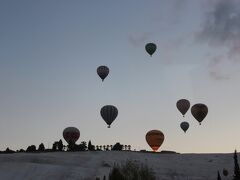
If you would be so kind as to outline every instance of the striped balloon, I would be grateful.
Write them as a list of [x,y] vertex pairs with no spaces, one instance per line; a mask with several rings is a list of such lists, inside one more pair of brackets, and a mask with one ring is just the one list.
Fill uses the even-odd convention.
[[190,102],[186,99],[182,99],[178,100],[176,104],[177,108],[182,114],[184,116],[189,109],[190,107]]
[[109,73],[109,68],[106,66],[99,66],[97,69],[97,73],[102,80],[103,82],[104,80],[108,75]]
[[193,116],[199,123],[201,126],[201,123],[207,115],[208,113],[208,107],[204,104],[199,103],[194,105],[193,105],[191,109],[191,112]]
[[102,107],[100,113],[104,121],[108,124],[108,128],[110,128],[110,126],[112,123],[116,118],[118,114],[118,110],[115,106],[111,105],[106,105]]

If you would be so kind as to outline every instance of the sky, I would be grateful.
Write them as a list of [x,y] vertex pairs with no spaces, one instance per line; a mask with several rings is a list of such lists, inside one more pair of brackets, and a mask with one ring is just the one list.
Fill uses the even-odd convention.
[[[94,145],[103,145],[119,143],[130,145],[137,150],[143,149],[151,150],[144,137],[149,130],[156,129],[161,130],[165,136],[165,140],[159,150],[171,150],[183,153],[199,153],[232,152],[236,149],[240,151],[240,143],[237,139],[240,135],[239,86],[240,74],[240,2],[236,0],[151,0],[115,1],[105,0],[101,1],[53,0],[32,1],[28,0],[1,0],[0,6],[0,150],[4,150],[8,147],[12,149],[26,149],[28,145],[44,143],[46,147],[52,147],[53,142],[63,138],[62,133],[65,128],[71,126],[77,127],[80,131],[80,137],[77,143],[91,140]],[[201,103],[208,105],[209,113],[200,126],[189,110],[184,118],[176,107],[176,102],[184,97],[192,104]],[[116,106],[119,112],[118,116],[109,129],[101,117],[100,112],[101,107],[108,104]],[[95,71],[99,65],[105,65],[109,67],[110,73],[103,83]],[[151,58],[145,50],[145,43],[153,42],[158,46],[156,51]],[[185,135],[179,124],[184,121],[189,122],[190,127]]]

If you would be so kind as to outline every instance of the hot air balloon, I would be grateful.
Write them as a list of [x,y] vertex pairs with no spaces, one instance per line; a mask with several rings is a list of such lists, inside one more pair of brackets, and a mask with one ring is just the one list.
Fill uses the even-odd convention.
[[156,44],[152,43],[149,43],[145,45],[145,49],[150,56],[152,56],[156,50],[157,48]]
[[177,101],[176,105],[178,110],[182,113],[183,117],[184,117],[184,116],[190,107],[190,102],[186,99],[181,99]]
[[187,122],[182,122],[180,125],[181,129],[186,133],[186,131],[187,131],[189,127],[189,123]]
[[161,131],[157,130],[151,130],[147,132],[146,137],[145,137],[147,142],[152,149],[152,150],[156,152],[162,144],[164,140],[164,135]]
[[65,128],[63,132],[63,136],[67,143],[70,144],[75,144],[75,142],[79,139],[80,135],[80,132],[77,128],[73,127],[68,127],[66,128]]
[[104,121],[108,124],[108,128],[110,128],[110,126],[112,123],[116,118],[118,114],[118,110],[115,106],[111,105],[106,105],[102,107],[100,113]]
[[208,113],[208,107],[204,104],[198,103],[200,104],[196,104],[192,106],[191,111],[191,112],[193,116],[199,123],[201,126],[201,123]]
[[97,73],[102,80],[103,82],[104,80],[108,75],[109,73],[109,68],[106,66],[99,66],[97,69]]

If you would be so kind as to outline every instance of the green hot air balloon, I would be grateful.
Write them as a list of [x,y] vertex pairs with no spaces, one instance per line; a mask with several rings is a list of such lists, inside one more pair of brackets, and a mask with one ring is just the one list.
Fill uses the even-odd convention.
[[186,131],[187,131],[189,127],[189,123],[184,121],[184,122],[181,123],[180,126],[182,130],[186,133]]
[[157,48],[156,44],[152,43],[149,43],[145,45],[145,49],[150,56],[152,56],[156,50]]
[[104,121],[107,123],[108,127],[109,129],[110,127],[110,126],[112,123],[116,118],[118,114],[118,110],[115,106],[111,105],[106,105],[102,107],[100,113]]

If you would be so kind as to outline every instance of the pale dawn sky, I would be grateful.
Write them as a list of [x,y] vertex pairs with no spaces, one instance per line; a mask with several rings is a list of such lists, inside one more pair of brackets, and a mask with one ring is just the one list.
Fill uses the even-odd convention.
[[[113,1],[107,0],[98,1],[70,0],[21,0],[0,0],[0,7],[0,150],[25,148],[34,143],[37,147],[41,142],[51,147],[53,142],[62,139],[62,132],[65,127],[72,126],[77,127],[80,131],[80,138],[77,143],[91,140],[94,145],[114,144],[118,142],[132,145],[132,149],[150,149],[145,140],[145,135],[149,130],[158,129],[164,133],[165,139],[159,150],[171,150],[183,153],[232,152],[236,149],[240,150],[240,144],[237,139],[240,135],[240,113],[239,109],[240,75],[240,2],[236,0],[132,0]],[[184,119],[176,107],[176,101],[183,98],[188,99],[192,105],[196,103],[205,103],[208,107],[209,113],[200,126],[188,110]],[[108,103],[118,107],[118,116],[109,130],[100,115],[100,108]],[[105,65],[109,67],[110,73],[103,83],[95,71],[99,65]],[[157,50],[151,58],[145,51],[145,43],[154,42],[157,46]],[[180,126],[181,121],[189,121],[190,127],[185,135]]]

